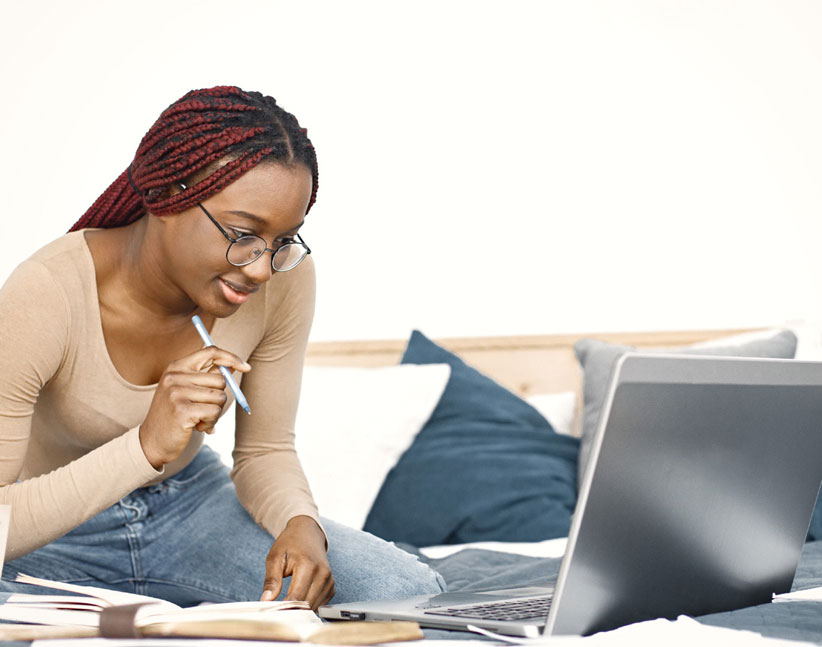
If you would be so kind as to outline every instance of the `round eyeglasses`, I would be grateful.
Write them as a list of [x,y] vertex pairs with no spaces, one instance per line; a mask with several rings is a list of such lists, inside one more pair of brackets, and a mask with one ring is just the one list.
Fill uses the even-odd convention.
[[[272,272],[286,272],[296,267],[311,251],[299,234],[274,240],[275,248],[268,248],[265,240],[259,236],[251,234],[243,235],[235,238],[228,234],[201,203],[197,203],[199,207],[217,228],[229,243],[226,253],[226,261],[235,266],[243,266],[251,264],[259,258],[267,251],[271,252],[271,266]],[[187,188],[185,184],[179,183],[183,188]]]

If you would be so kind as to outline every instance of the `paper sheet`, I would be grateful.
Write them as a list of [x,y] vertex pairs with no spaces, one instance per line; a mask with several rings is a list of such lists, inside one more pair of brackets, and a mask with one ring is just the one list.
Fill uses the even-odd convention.
[[573,644],[582,647],[642,647],[646,646],[685,647],[693,647],[697,645],[721,645],[725,647],[797,647],[814,644],[803,642],[764,637],[760,634],[752,631],[740,630],[704,625],[687,616],[680,616],[674,621],[660,619],[636,623],[614,630],[600,633],[587,637],[563,637],[520,638],[499,636],[483,631],[482,633],[518,647],[562,647]]
[[822,587],[815,587],[807,589],[774,595],[772,600],[775,602],[803,601],[822,601]]

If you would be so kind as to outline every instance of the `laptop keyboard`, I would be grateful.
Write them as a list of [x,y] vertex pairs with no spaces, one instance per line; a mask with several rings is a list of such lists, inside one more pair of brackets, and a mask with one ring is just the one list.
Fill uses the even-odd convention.
[[499,621],[513,621],[534,618],[546,618],[551,602],[551,596],[541,596],[532,598],[523,598],[490,602],[478,604],[458,606],[429,610],[425,610],[426,614]]

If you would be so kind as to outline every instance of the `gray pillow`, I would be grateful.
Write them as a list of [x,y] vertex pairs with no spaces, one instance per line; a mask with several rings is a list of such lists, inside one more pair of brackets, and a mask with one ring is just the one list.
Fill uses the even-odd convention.
[[[580,451],[578,466],[578,483],[581,484],[591,447],[591,443],[598,424],[615,362],[624,354],[637,349],[630,346],[617,345],[594,339],[585,338],[578,341],[573,348],[583,371],[583,414]],[[794,358],[798,339],[792,331],[784,330],[766,338],[760,338],[739,344],[734,344],[729,340],[727,345],[706,347],[688,347],[661,349],[655,349],[654,352],[680,353],[686,354],[774,358]]]

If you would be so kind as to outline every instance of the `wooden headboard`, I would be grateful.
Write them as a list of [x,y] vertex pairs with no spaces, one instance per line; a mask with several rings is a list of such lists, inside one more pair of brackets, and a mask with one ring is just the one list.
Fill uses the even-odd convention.
[[[573,352],[573,344],[584,336],[614,343],[628,345],[643,349],[679,346],[708,341],[753,330],[732,330],[650,332],[564,335],[513,336],[439,339],[435,341],[458,355],[470,364],[521,396],[568,391],[581,392],[581,374]],[[309,344],[306,360],[308,365],[331,366],[358,366],[369,367],[390,365],[399,363],[407,340],[367,341],[315,342]]]

